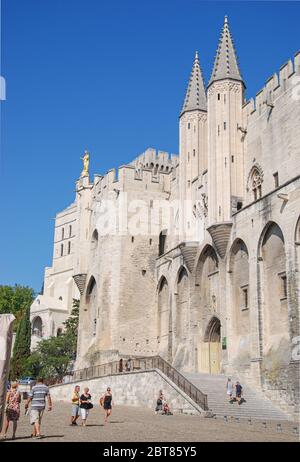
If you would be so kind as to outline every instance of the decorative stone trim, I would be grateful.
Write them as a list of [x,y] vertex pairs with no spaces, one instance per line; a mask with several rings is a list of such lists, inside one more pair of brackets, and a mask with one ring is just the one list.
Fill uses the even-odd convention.
[[87,274],[86,273],[83,273],[75,275],[74,274],[73,278],[80,293],[80,295],[83,295],[84,289],[85,287]]
[[229,222],[225,223],[215,224],[207,228],[207,230],[210,234],[220,257],[223,259],[226,253],[227,248],[229,240],[231,234],[232,222]]
[[184,260],[184,262],[190,273],[192,273],[197,253],[198,247],[197,243],[193,242],[186,242],[179,245],[180,250]]

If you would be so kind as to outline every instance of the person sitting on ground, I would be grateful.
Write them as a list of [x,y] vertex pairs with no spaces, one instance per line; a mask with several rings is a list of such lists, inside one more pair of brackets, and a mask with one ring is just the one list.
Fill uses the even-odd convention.
[[173,415],[167,402],[165,401],[163,401],[163,408],[162,415]]

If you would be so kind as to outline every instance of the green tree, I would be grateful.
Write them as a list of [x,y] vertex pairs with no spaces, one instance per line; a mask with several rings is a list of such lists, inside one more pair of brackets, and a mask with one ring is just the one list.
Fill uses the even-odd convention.
[[77,299],[73,299],[73,305],[70,317],[63,323],[65,327],[65,330],[64,335],[68,338],[71,343],[73,351],[74,356],[76,356],[77,346],[78,333],[79,315],[79,307],[80,301]]
[[52,337],[40,341],[37,348],[27,360],[25,364],[25,369],[29,375],[41,375],[48,380],[62,380],[63,378],[70,370],[73,357],[73,352],[72,343],[69,338],[64,335],[57,337]]
[[32,288],[19,285],[16,284],[15,286],[0,285],[0,314],[11,313],[16,317],[16,321],[14,323],[14,331],[17,332],[19,324],[25,311],[31,304],[35,296],[34,291]]
[[11,369],[10,376],[14,379],[19,378],[23,374],[24,364],[25,360],[30,356],[31,330],[30,317],[30,304],[23,311],[23,315],[19,323],[13,350],[13,355],[11,363]]
[[73,361],[76,355],[79,314],[79,300],[73,299],[73,308],[70,317],[64,322],[65,330],[59,337],[52,337],[40,341],[37,346],[36,350],[29,356],[25,363],[26,374],[36,377],[41,374],[47,381],[59,381],[71,371]]

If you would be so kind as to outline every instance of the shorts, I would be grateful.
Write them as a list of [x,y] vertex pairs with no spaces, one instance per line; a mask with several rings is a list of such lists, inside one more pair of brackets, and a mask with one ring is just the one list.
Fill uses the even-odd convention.
[[31,409],[30,414],[30,421],[31,425],[37,423],[41,424],[42,418],[44,411],[44,409]]
[[82,420],[86,420],[88,416],[89,412],[89,410],[88,409],[80,408],[81,414],[81,416]]
[[72,404],[72,417],[77,417],[79,414],[79,409],[80,409],[78,404]]

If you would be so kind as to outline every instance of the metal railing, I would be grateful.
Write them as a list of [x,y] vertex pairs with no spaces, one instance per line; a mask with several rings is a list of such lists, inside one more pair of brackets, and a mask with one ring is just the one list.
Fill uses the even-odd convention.
[[205,394],[187,379],[175,368],[165,360],[159,356],[152,356],[154,357],[132,358],[131,361],[132,362],[130,371],[126,371],[124,367],[121,370],[119,361],[115,361],[78,370],[73,371],[71,383],[80,380],[86,380],[111,375],[123,373],[125,374],[131,371],[141,371],[154,369],[158,369],[164,373],[174,384],[194,401],[198,405],[204,410],[208,410],[207,395]]

